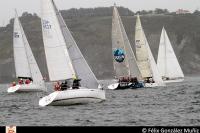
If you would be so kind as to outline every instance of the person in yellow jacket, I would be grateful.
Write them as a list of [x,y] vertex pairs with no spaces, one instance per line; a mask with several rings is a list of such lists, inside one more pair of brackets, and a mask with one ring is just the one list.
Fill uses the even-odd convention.
[[81,79],[78,79],[74,74],[73,81],[72,89],[79,89],[80,85],[81,87],[80,83]]

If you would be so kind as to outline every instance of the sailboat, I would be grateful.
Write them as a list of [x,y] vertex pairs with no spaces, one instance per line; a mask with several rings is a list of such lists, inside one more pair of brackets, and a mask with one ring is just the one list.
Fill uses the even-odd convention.
[[163,27],[160,39],[159,49],[158,52],[157,65],[160,73],[165,83],[166,82],[180,82],[184,80],[184,75],[173,49],[171,43],[164,27]]
[[114,5],[112,21],[112,40],[113,60],[113,64],[115,72],[115,75],[117,79],[117,83],[112,84],[108,86],[108,89],[115,89],[140,88],[144,87],[142,81],[137,81],[141,79],[141,74],[137,64],[135,56],[130,44],[129,40],[126,33],[122,22],[117,9],[116,5]]
[[25,84],[26,83],[21,84],[17,84],[12,86],[8,88],[7,92],[9,93],[20,92],[32,92],[43,91],[46,89],[45,86],[43,78],[36,61],[34,57],[27,39],[21,24],[16,11],[16,13],[14,21],[13,43],[14,53],[14,59],[16,74],[16,76],[18,79],[30,81],[32,82]]
[[140,19],[139,14],[137,16],[135,30],[135,38],[136,56],[137,62],[143,79],[144,79],[146,88],[147,87],[164,86],[165,86],[165,84],[162,79],[160,75],[155,61],[150,48],[144,32],[142,27]]
[[44,97],[39,100],[39,105],[42,106],[54,105],[56,106],[67,105],[82,104],[86,104],[92,102],[101,102],[105,100],[105,91],[102,87],[98,82],[94,74],[87,63],[77,45],[62,17],[53,0],[42,0],[42,13],[41,18],[43,38],[45,52],[50,81],[54,82],[57,81],[62,81],[64,80],[70,83],[75,81],[75,79],[79,79],[81,86],[78,86],[75,90],[73,83],[68,89],[60,91],[56,91]]

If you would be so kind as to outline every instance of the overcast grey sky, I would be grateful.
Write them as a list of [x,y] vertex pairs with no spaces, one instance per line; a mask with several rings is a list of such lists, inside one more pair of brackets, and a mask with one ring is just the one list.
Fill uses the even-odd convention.
[[[165,8],[171,11],[175,11],[180,8],[184,9],[189,10],[192,12],[195,10],[200,8],[200,0],[55,0],[55,2],[59,9],[63,9],[78,8],[83,7],[81,8],[96,7],[103,7],[101,6],[107,7],[112,6],[114,2],[119,6],[123,6],[128,8],[133,11],[144,10],[152,10],[156,8]],[[14,11],[15,7],[18,11],[19,16],[20,15],[25,11],[27,11],[31,13],[35,12],[36,13],[40,16],[40,0],[0,0],[0,26],[5,25],[8,23],[9,19],[13,17],[14,15]]]

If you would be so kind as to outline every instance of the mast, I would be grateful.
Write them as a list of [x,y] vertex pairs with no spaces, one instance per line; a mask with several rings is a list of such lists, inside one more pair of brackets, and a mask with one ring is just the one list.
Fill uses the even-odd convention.
[[167,65],[167,53],[166,49],[167,51],[166,39],[164,31],[164,27],[163,26],[161,33],[159,47],[158,52],[157,63],[158,69],[160,73],[160,74],[162,77],[166,77],[167,68],[166,63]]
[[165,76],[167,76],[167,51],[166,38],[166,32],[164,26],[163,29],[163,33],[164,41],[164,45],[165,51],[164,49],[165,55],[164,61],[165,65],[164,63],[165,71]]

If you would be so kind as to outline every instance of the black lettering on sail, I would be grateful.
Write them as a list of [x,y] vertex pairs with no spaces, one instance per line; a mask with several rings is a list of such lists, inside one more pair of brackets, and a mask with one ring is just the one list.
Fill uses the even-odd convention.
[[141,48],[140,40],[136,40],[136,46],[137,48]]
[[51,25],[49,21],[45,20],[44,19],[42,23],[45,30],[46,29],[51,29]]
[[14,32],[14,38],[19,38],[19,33],[18,32]]

